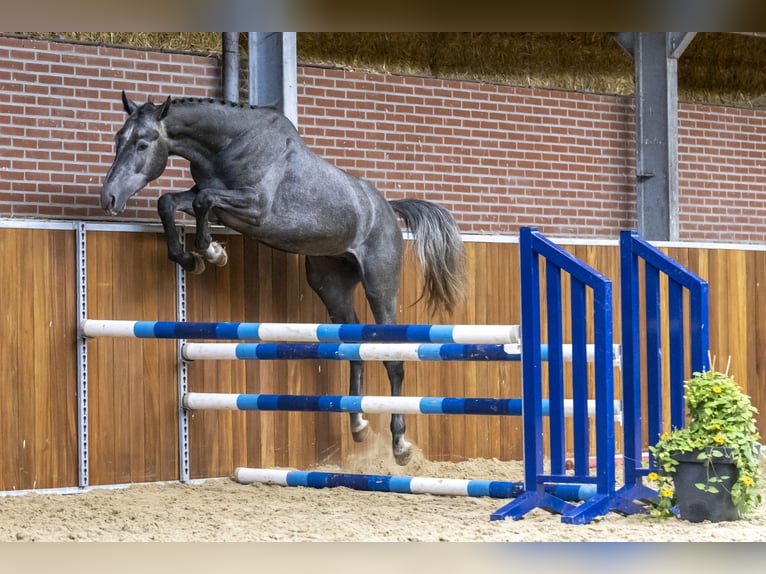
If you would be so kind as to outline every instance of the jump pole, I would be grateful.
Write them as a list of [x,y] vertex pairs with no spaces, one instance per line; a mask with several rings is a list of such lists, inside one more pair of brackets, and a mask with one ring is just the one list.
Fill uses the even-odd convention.
[[[505,361],[517,362],[521,360],[521,350],[519,345],[511,344],[403,343],[186,343],[181,350],[186,361],[201,360],[292,360],[315,359],[361,361]],[[563,361],[572,361],[572,345],[563,344],[562,349]],[[620,359],[619,345],[613,345],[613,364],[618,367]],[[540,348],[541,360],[546,361],[549,353],[549,346],[543,343]],[[586,350],[586,360],[593,362],[595,348],[591,345]]]
[[[359,474],[236,467],[232,479],[242,484],[262,483],[283,486],[300,486],[320,489],[325,488],[344,487],[361,491],[390,492],[408,494],[427,494],[443,496],[458,496],[504,498],[516,498],[524,492],[523,482],[490,481],[486,480]],[[596,493],[595,485],[582,485],[558,484],[545,487],[551,492],[565,500],[574,501],[586,500]]]
[[[192,410],[285,411],[300,412],[329,412],[383,414],[397,413],[404,414],[465,414],[522,416],[522,399],[518,398],[503,399],[493,398],[422,397],[299,395],[262,394],[206,393],[192,393],[183,396],[183,407]],[[573,413],[573,400],[565,400],[564,405],[565,416],[571,417]],[[621,401],[615,400],[615,419],[619,419],[622,415]],[[588,400],[588,415],[595,415],[596,405],[594,400]],[[546,400],[543,405],[543,416],[549,416],[549,406]]]
[[119,321],[86,319],[81,322],[80,331],[83,337],[118,337],[229,340],[247,340],[261,342],[323,342],[330,343],[385,342],[487,344],[518,344],[520,340],[520,327],[516,325],[444,325],[352,324],[282,323],[209,322]]

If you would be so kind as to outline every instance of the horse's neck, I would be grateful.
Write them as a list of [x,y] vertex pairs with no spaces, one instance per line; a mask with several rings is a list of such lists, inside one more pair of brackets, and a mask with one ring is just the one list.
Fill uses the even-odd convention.
[[247,146],[251,155],[260,156],[269,145],[270,136],[283,129],[272,123],[273,114],[265,110],[230,108],[226,105],[201,103],[202,104],[174,104],[163,121],[170,153],[183,157],[193,163],[206,163],[213,157],[230,147],[234,141]]
[[178,104],[171,106],[170,111],[163,121],[170,153],[181,156],[191,161],[214,155],[230,144],[232,138],[236,136],[241,126],[237,128],[238,119],[230,116],[226,109],[216,109],[214,104]]
[[[192,161],[203,161],[214,156],[231,145],[233,140],[241,140],[244,134],[251,133],[259,134],[263,131],[257,127],[263,116],[258,110],[242,110],[215,103],[202,103],[198,104],[178,104],[171,106],[170,111],[163,121],[168,141],[170,154],[178,155]],[[250,138],[251,144],[256,147],[263,138]]]

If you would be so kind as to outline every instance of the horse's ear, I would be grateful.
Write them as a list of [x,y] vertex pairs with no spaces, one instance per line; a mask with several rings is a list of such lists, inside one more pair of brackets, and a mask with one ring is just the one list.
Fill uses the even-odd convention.
[[132,114],[134,110],[138,107],[126,94],[124,90],[122,92],[122,98],[123,106],[125,111],[128,115]]
[[161,121],[167,114],[171,103],[171,99],[169,95],[162,105],[159,111],[158,118]]

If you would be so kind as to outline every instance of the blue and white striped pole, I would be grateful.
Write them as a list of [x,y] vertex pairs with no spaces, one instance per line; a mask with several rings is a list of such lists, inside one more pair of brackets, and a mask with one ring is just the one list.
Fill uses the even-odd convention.
[[[237,467],[234,472],[233,479],[242,484],[262,483],[284,486],[300,486],[320,489],[324,488],[343,487],[361,491],[390,492],[408,494],[427,494],[445,496],[458,496],[504,498],[516,498],[524,492],[523,482],[493,481],[485,480],[423,477],[378,475],[273,469],[265,469]],[[550,484],[545,487],[546,491],[564,500],[573,501],[587,500],[596,493],[595,485],[563,484]]]
[[519,482],[513,482],[403,476],[375,475],[275,469],[262,469],[237,467],[234,472],[234,480],[242,484],[263,483],[284,486],[300,486],[316,488],[329,488],[342,486],[356,490],[418,494],[504,498],[514,498],[523,492],[523,485]]
[[[518,398],[476,398],[430,397],[353,396],[257,394],[207,393],[191,392],[183,396],[183,404],[186,409],[197,410],[285,411],[365,413],[372,414],[463,414],[520,416],[522,412],[522,400]],[[573,400],[564,399],[564,415],[570,417],[573,413]],[[622,416],[621,401],[614,400],[615,419]],[[589,415],[595,415],[595,400],[589,400],[587,405]],[[543,398],[543,416],[549,416],[549,401]]]
[[299,395],[202,393],[187,393],[182,400],[185,408],[196,410],[284,411],[357,413],[444,414],[511,415],[521,415],[521,399],[425,397],[355,396]]
[[520,327],[516,325],[426,325],[370,324],[263,323],[127,321],[87,319],[81,322],[81,334],[85,337],[126,337],[224,340],[249,340],[259,342],[316,342],[339,343],[370,342],[451,343],[474,344],[519,344]]
[[[81,322],[80,332],[83,337],[125,337],[171,339],[243,340],[273,343],[255,347],[215,347],[216,343],[188,343],[185,354],[186,360],[203,359],[334,359],[338,360],[477,361],[520,361],[520,327],[516,325],[432,325],[272,323],[128,321],[87,319]],[[564,343],[562,350],[564,361],[571,361],[572,346]],[[621,358],[620,345],[615,345],[613,351],[615,365],[619,366]],[[594,357],[594,345],[590,344],[586,346],[587,360],[592,363]],[[541,344],[541,359],[546,362],[548,355],[548,345]],[[334,347],[316,345],[318,342],[339,345]],[[294,346],[303,342],[312,346]],[[365,346],[348,346],[364,342]]]
[[183,348],[183,357],[187,360],[291,360],[314,359],[357,361],[519,361],[521,356],[517,345],[507,345],[416,343],[186,343]]
[[[495,345],[491,344],[419,343],[186,343],[183,347],[184,360],[294,360],[315,359],[361,361],[521,361],[521,347],[516,344]],[[564,361],[571,361],[572,345],[564,345],[563,354]],[[548,361],[548,346],[544,344],[541,347],[541,361]],[[618,348],[614,360],[615,366],[619,365],[620,356]],[[593,361],[592,345],[586,360]]]

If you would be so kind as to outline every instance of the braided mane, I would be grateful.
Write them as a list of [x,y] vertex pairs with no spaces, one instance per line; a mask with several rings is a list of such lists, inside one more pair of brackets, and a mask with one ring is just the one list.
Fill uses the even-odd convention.
[[273,108],[273,106],[262,106],[252,105],[240,102],[232,102],[221,99],[207,98],[202,98],[184,97],[171,100],[171,105],[211,104],[215,104],[243,109]]

